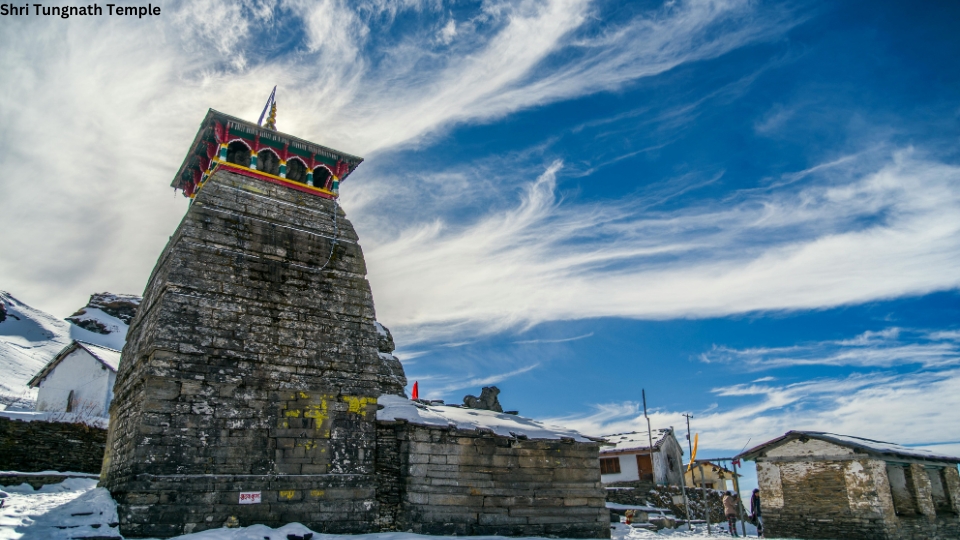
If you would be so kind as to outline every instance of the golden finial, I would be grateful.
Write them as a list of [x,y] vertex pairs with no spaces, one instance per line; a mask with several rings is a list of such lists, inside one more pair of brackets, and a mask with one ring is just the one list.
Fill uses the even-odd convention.
[[272,130],[276,131],[276,120],[277,108],[276,103],[274,100],[271,106],[271,110],[264,127]]

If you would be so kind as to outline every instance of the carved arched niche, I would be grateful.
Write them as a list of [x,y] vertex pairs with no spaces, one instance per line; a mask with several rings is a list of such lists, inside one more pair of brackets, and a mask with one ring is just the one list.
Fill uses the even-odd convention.
[[249,147],[242,141],[237,140],[230,143],[227,149],[227,162],[236,164],[245,167],[249,167],[251,160],[251,152]]
[[332,176],[332,174],[325,166],[319,166],[313,170],[313,181],[314,187],[323,188],[328,188],[327,184]]
[[277,176],[279,175],[280,163],[279,157],[272,149],[265,149],[258,152],[257,169],[265,173]]
[[287,165],[286,178],[289,180],[300,183],[306,183],[307,169],[305,164],[301,160],[294,158],[287,161]]

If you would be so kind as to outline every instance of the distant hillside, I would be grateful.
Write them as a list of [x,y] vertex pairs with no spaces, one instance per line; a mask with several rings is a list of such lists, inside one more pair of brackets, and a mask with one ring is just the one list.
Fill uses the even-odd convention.
[[26,383],[38,372],[64,347],[74,339],[121,350],[124,344],[129,324],[141,300],[137,296],[100,293],[91,296],[90,302],[65,321],[25,304],[6,292],[0,290],[0,373],[5,374],[0,379],[0,405],[20,401],[19,405],[35,401],[36,391],[28,388]]

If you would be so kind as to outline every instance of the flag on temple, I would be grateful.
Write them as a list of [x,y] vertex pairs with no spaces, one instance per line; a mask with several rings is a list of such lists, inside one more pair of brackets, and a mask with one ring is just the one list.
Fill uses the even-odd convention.
[[260,116],[258,120],[258,125],[263,125],[264,118],[271,109],[275,101],[275,94],[277,86],[275,85],[268,99]]
[[418,383],[419,382],[415,381],[412,390],[412,398],[413,400],[417,400],[419,399],[418,390]]

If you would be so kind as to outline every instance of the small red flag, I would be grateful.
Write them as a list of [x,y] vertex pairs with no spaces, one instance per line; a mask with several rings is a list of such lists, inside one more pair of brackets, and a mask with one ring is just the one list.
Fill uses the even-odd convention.
[[417,400],[419,399],[418,390],[418,383],[419,382],[415,381],[412,390],[412,398],[413,400]]

